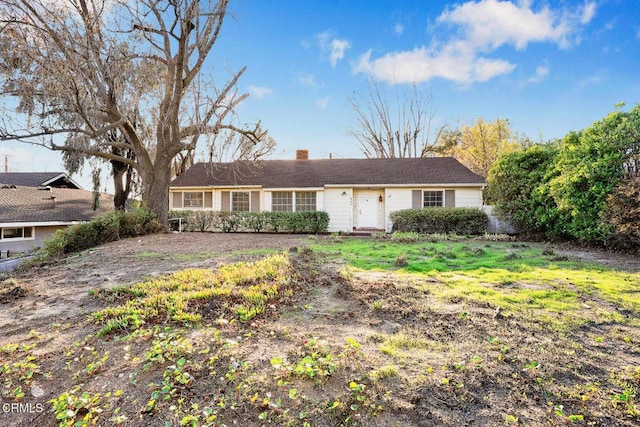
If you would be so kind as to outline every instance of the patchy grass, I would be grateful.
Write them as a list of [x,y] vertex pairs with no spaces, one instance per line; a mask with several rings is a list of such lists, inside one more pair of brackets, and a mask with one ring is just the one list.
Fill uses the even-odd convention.
[[[385,242],[353,239],[339,242],[317,242],[313,248],[333,260],[345,260],[347,265],[358,270],[375,271],[384,271],[430,278],[429,282],[416,281],[415,288],[426,290],[444,300],[481,302],[506,314],[516,312],[538,313],[544,316],[559,316],[560,322],[566,324],[568,320],[575,325],[593,321],[592,316],[584,318],[584,309],[592,301],[596,318],[601,321],[614,320],[619,323],[636,322],[636,317],[640,312],[639,288],[640,274],[613,270],[594,263],[585,263],[553,255],[524,243],[501,243],[470,240],[459,242]],[[633,313],[634,317],[625,317],[624,313]],[[397,261],[401,256],[404,260],[401,265]]]
[[[126,285],[93,289],[86,317],[37,323],[37,330],[5,329],[0,336],[0,388],[2,403],[36,404],[29,413],[0,412],[0,425],[58,425],[309,426],[514,425],[637,425],[640,420],[640,333],[637,295],[640,279],[638,273],[618,271],[596,264],[581,263],[523,243],[465,240],[430,243],[403,237],[402,241],[347,239],[312,239],[288,253],[267,251],[260,260],[222,265],[225,255],[216,258],[216,269],[183,269]],[[29,287],[28,276],[7,285]],[[147,247],[142,254],[159,254],[162,248]],[[200,250],[184,260],[205,256]],[[400,254],[407,264],[396,265]]]

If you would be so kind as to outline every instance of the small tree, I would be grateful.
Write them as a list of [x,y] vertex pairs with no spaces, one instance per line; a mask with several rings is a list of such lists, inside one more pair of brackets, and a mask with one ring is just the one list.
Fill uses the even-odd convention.
[[475,173],[486,178],[492,165],[502,154],[514,152],[520,150],[527,140],[519,137],[511,128],[509,121],[504,119],[497,119],[491,123],[478,118],[472,126],[462,126],[458,129],[446,132],[442,137],[441,153],[453,156]]
[[406,91],[401,94],[397,92],[394,106],[389,100],[386,92],[372,81],[368,88],[368,96],[355,94],[347,99],[356,114],[358,127],[348,132],[359,142],[362,151],[367,158],[416,158],[436,155],[439,138],[446,125],[437,125],[432,107],[431,93],[420,93],[415,83],[410,91]]

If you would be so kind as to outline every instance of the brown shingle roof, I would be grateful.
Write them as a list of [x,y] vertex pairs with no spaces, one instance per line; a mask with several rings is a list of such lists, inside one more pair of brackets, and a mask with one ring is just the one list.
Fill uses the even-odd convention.
[[43,186],[47,185],[64,188],[78,188],[80,187],[63,172],[8,172],[6,173],[0,173],[0,184],[33,187]]
[[312,187],[322,187],[326,185],[393,185],[462,184],[485,185],[484,179],[473,173],[454,158],[446,157],[435,157],[431,158],[385,159],[335,159],[298,161],[294,160],[266,160],[255,163],[242,162],[226,163],[197,163],[173,181],[171,185],[176,187],[207,186],[260,185],[265,188]]
[[[113,210],[113,201],[112,196],[101,194],[99,207],[96,211],[92,210],[92,192],[84,190],[60,188],[53,188],[49,190],[42,190],[32,187],[18,186],[14,188],[4,188],[4,185],[0,185],[0,223],[35,222],[62,222],[87,221]],[[55,197],[55,201],[50,197]]]

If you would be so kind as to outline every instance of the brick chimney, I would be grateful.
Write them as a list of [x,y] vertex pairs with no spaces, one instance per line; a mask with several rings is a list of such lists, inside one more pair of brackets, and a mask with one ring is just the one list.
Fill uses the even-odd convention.
[[296,160],[299,161],[304,161],[309,159],[309,150],[305,149],[300,149],[302,150],[296,150]]

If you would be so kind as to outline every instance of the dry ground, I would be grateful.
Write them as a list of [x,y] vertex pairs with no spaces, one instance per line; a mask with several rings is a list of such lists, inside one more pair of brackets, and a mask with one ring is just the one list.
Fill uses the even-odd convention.
[[[399,277],[391,273],[341,273],[342,265],[328,264],[306,249],[308,236],[185,233],[153,235],[111,243],[53,263],[23,270],[0,288],[0,348],[9,344],[38,345],[24,352],[39,362],[36,374],[24,381],[26,395],[16,401],[45,408],[23,407],[16,412],[5,404],[15,402],[3,396],[0,426],[58,426],[47,401],[77,385],[95,392],[124,389],[123,397],[111,406],[122,407],[122,426],[178,425],[179,420],[164,422],[141,410],[150,394],[146,386],[152,373],[142,372],[140,381],[132,381],[129,357],[149,342],[124,346],[116,340],[89,338],[98,329],[86,316],[110,304],[92,295],[97,291],[188,268],[215,268],[220,264],[261,258],[270,250],[286,250],[294,261],[303,287],[288,305],[275,308],[269,315],[248,324],[218,325],[225,338],[239,344],[227,363],[247,368],[246,387],[256,389],[255,401],[249,392],[244,402],[222,412],[216,422],[232,425],[278,425],[300,407],[315,408],[318,402],[343,399],[342,405],[332,417],[311,410],[306,419],[313,425],[457,425],[636,425],[640,418],[631,416],[624,405],[610,403],[611,390],[602,385],[614,375],[623,394],[626,367],[640,367],[640,330],[614,322],[591,325],[568,334],[547,332],[534,316],[502,318],[492,307],[437,300],[428,293],[429,277],[417,276]],[[294,359],[313,340],[325,351],[335,355],[339,368],[329,381],[293,382],[301,398],[285,399],[282,407],[264,402],[282,392],[275,384],[274,358]],[[632,271],[640,271],[638,258],[567,248],[554,248],[555,252]],[[81,358],[88,347],[97,356],[110,351],[109,359],[96,375],[74,375],[90,360]],[[381,410],[355,410],[349,419],[349,397],[366,399]],[[210,385],[190,390],[185,396],[204,396],[207,402],[212,393],[224,394],[228,384],[212,391]],[[341,392],[339,388],[354,381],[367,386],[367,392]],[[104,415],[98,425],[114,425],[116,418]],[[640,372],[629,372],[629,381],[640,383]],[[14,362],[16,353],[0,354],[0,359]],[[189,337],[194,341],[205,332],[194,330]],[[236,401],[242,401],[245,391],[237,389]],[[302,409],[298,422],[289,425],[303,425]],[[233,386],[238,379],[226,379]]]

